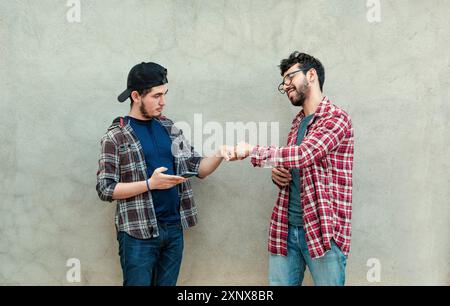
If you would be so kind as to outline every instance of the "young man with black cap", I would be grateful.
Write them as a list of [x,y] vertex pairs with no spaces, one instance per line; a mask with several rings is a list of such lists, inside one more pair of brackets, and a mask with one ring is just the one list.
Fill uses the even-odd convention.
[[220,164],[228,147],[222,147],[216,156],[202,158],[197,154],[184,138],[181,130],[177,129],[171,120],[161,115],[165,104],[165,96],[167,92],[167,70],[159,64],[150,62],[138,64],[132,68],[128,76],[127,89],[117,98],[121,103],[130,97],[131,103],[131,110],[128,116],[116,118],[101,140],[101,150],[96,188],[100,199],[111,202],[117,200],[115,223],[118,234],[119,252],[125,285],[176,285],[182,258],[183,244],[183,230],[197,224],[197,211],[190,182],[181,175],[192,171],[198,178],[204,178],[213,172]]

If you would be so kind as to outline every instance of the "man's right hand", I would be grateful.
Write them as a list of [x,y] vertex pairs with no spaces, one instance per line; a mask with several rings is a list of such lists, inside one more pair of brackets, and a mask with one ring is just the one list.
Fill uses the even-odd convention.
[[281,187],[284,187],[290,184],[290,182],[292,179],[292,175],[291,175],[289,170],[284,168],[272,168],[272,179],[275,183]]
[[149,180],[149,186],[151,190],[158,189],[168,189],[174,186],[184,182],[186,181],[186,178],[180,177],[182,176],[168,175],[161,172],[164,172],[168,170],[168,169],[164,167],[160,167],[160,168],[155,169],[150,179]]

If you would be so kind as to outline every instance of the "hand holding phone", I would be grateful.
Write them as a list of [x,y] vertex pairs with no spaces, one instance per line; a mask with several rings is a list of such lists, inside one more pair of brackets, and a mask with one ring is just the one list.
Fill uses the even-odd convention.
[[197,173],[193,172],[186,172],[182,174],[179,175],[184,178],[189,178],[197,175]]

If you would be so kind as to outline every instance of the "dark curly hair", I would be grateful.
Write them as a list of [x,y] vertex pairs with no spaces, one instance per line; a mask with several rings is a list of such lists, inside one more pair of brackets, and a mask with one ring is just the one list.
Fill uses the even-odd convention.
[[281,71],[282,77],[286,71],[294,65],[298,63],[305,74],[312,68],[316,70],[319,80],[320,90],[322,91],[323,86],[325,79],[325,71],[323,66],[321,62],[317,59],[312,56],[298,51],[294,51],[294,52],[290,54],[289,58],[281,60],[281,62],[279,66]]

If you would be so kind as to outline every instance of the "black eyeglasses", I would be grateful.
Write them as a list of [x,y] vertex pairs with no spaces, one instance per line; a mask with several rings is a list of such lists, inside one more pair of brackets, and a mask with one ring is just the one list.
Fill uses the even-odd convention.
[[305,69],[300,69],[298,70],[297,70],[287,74],[283,79],[283,82],[278,85],[278,90],[281,94],[285,94],[286,93],[284,89],[283,90],[284,85],[290,85],[292,82],[293,76],[299,72],[305,72]]

